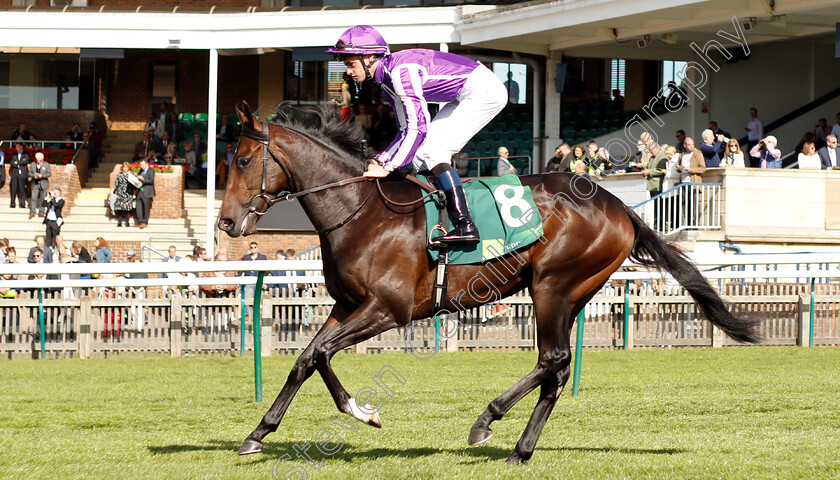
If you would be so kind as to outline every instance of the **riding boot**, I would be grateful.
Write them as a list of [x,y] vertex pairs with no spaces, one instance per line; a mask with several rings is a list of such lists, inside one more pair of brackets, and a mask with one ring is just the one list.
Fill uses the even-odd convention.
[[445,235],[436,237],[432,240],[443,244],[450,245],[476,244],[480,242],[479,233],[472,219],[460,179],[454,169],[450,169],[436,177],[438,184],[444,191],[446,198],[449,217],[454,227]]

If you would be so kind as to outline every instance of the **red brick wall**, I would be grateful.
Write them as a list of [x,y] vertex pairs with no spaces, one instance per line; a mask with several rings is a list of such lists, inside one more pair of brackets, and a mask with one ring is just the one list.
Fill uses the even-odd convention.
[[[62,191],[62,196],[66,202],[62,212],[63,216],[67,216],[71,210],[77,196],[81,189],[78,172],[75,165],[58,165],[50,164],[51,173],[50,184],[50,188],[60,187]],[[6,182],[0,189],[0,196],[6,204],[10,194],[10,186],[9,164],[5,164],[4,167],[6,171]]]
[[[180,166],[171,166],[173,173],[167,173],[155,172],[155,196],[152,202],[152,208],[150,214],[150,218],[155,219],[163,219],[180,218],[184,215],[183,178],[183,168]],[[115,165],[113,170],[110,175],[109,184],[113,185],[119,171],[120,165]]]
[[87,130],[90,123],[97,118],[96,112],[80,110],[53,110],[31,109],[12,109],[3,111],[0,138],[7,139],[19,127],[20,123],[25,123],[29,131],[39,140],[51,140],[60,141],[64,139],[65,133],[71,129],[74,123],[79,123],[82,130]]
[[315,233],[281,232],[267,234],[257,234],[234,239],[222,232],[219,241],[219,245],[228,249],[229,259],[236,260],[240,260],[244,254],[249,253],[248,245],[254,240],[258,243],[260,252],[266,255],[268,259],[273,259],[275,252],[279,249],[286,250],[290,248],[295,249],[298,254],[320,244],[319,236]]
[[[124,59],[115,60],[108,104],[110,121],[119,122],[138,122],[140,128],[145,124],[149,114],[149,96],[151,92],[150,75],[152,63],[176,63],[178,72],[177,103],[172,108],[179,113],[207,113],[209,54],[205,51],[141,50],[126,50]],[[219,80],[217,109],[219,113],[233,113],[235,104],[245,100],[256,106],[258,93],[258,56],[219,56]]]

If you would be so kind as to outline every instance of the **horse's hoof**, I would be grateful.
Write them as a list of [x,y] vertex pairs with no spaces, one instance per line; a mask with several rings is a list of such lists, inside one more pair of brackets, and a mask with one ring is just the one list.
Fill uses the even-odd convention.
[[468,440],[468,445],[474,446],[482,444],[488,441],[492,436],[492,430],[488,428],[473,428],[470,433]]
[[239,449],[238,452],[239,455],[246,455],[261,452],[262,448],[262,443],[256,440],[249,438],[247,438]]
[[[378,412],[370,404],[366,404],[363,408],[358,406],[354,398],[351,397],[349,403],[349,412],[351,416],[366,424],[373,426],[377,428],[381,428],[381,421]],[[372,412],[374,413],[367,413]]]

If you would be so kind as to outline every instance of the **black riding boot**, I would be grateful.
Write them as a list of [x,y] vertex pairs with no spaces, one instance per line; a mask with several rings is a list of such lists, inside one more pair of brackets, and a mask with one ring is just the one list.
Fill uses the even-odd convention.
[[436,177],[438,184],[444,191],[446,198],[449,217],[454,227],[446,235],[435,237],[433,241],[448,245],[477,244],[480,240],[479,233],[472,219],[460,179],[454,169],[450,168]]

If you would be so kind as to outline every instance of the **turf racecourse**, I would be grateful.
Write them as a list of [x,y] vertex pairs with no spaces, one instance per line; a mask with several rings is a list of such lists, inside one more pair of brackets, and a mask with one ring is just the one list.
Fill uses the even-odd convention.
[[[571,385],[559,400],[530,462],[522,465],[504,464],[536,403],[533,393],[494,426],[495,437],[482,446],[468,447],[465,442],[471,424],[487,403],[531,369],[536,354],[493,352],[442,354],[422,360],[406,354],[367,355],[341,354],[334,357],[335,370],[351,393],[363,387],[377,387],[372,378],[383,366],[391,366],[404,376],[406,384],[390,381],[395,391],[381,410],[383,430],[361,425],[355,432],[329,422],[338,414],[318,374],[303,386],[278,431],[266,438],[264,453],[239,458],[235,450],[272,403],[295,358],[275,356],[264,360],[265,402],[253,402],[252,358],[221,358],[10,361],[0,363],[0,478],[271,478],[273,468],[277,477],[322,479],[373,478],[840,478],[840,348],[753,347],[745,348],[585,352],[581,396],[571,397]],[[319,453],[313,442],[324,427],[333,427],[341,442],[322,446],[330,455]],[[314,467],[295,457],[307,444]],[[294,461],[277,462],[285,454]]]

